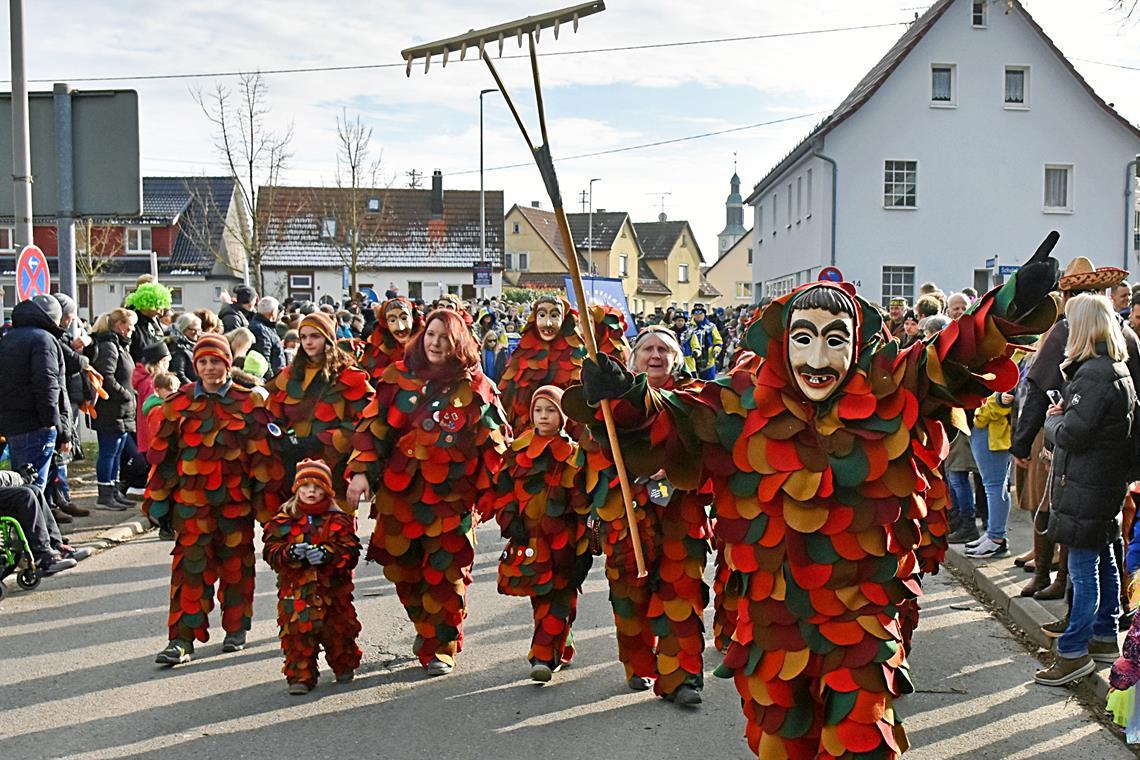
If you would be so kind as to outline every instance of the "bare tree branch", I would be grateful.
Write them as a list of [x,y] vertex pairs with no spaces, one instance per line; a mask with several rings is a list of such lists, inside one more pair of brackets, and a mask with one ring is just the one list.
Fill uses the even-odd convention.
[[102,276],[112,265],[122,260],[118,255],[125,242],[115,234],[115,228],[108,226],[97,226],[93,218],[88,218],[79,225],[76,240],[76,270],[86,286],[88,298],[88,322],[93,323],[95,318],[94,307],[94,285],[102,280]]

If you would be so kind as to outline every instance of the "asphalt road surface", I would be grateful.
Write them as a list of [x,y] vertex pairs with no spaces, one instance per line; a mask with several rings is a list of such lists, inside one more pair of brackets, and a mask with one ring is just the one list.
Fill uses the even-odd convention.
[[[627,689],[617,657],[601,566],[590,573],[576,626],[576,662],[545,687],[530,683],[525,660],[531,625],[527,600],[499,596],[494,589],[499,542],[493,527],[481,529],[464,651],[451,676],[428,680],[410,654],[413,633],[393,590],[375,565],[363,565],[357,576],[357,605],[363,625],[364,661],[354,683],[336,685],[326,667],[319,687],[306,697],[287,696],[280,670],[273,575],[259,559],[254,625],[246,651],[223,655],[215,609],[211,642],[198,646],[195,662],[166,671],[153,664],[153,656],[164,646],[170,547],[150,534],[98,555],[28,593],[9,582],[9,595],[0,605],[0,758],[151,758],[167,760],[351,758],[518,759],[750,758],[742,736],[743,719],[732,683],[710,676],[720,657],[709,648],[704,706],[690,711]],[[1037,686],[1031,680],[1037,661],[946,572],[929,580],[912,666],[918,693],[900,701],[915,758],[1104,759],[1136,756],[1064,690]]]

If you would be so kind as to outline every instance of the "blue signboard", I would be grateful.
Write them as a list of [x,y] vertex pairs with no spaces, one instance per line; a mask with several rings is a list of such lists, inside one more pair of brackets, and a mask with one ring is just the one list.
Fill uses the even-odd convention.
[[[589,277],[583,277],[584,291],[589,304],[607,305],[620,310],[624,313],[627,326],[626,335],[631,338],[637,334],[637,328],[629,308],[621,279],[617,278]],[[580,311],[570,276],[566,275],[563,280],[567,298],[573,307]]]
[[985,260],[985,268],[992,269],[994,268],[997,262],[997,257],[992,257]]
[[1003,276],[1003,277],[1012,275],[1018,271],[1021,265],[1001,265],[999,268],[999,275]]

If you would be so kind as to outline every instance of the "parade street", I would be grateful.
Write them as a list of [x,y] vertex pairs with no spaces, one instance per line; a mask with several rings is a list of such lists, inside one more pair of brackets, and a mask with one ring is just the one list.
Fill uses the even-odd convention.
[[[152,662],[164,644],[170,544],[157,541],[153,532],[90,559],[29,593],[13,588],[0,606],[0,711],[4,716],[0,757],[23,760],[38,758],[299,758],[320,757],[451,758],[747,758],[738,698],[732,684],[711,676],[720,656],[707,649],[705,702],[697,711],[684,709],[627,689],[615,654],[614,629],[601,567],[596,565],[587,583],[575,629],[578,653],[573,666],[544,687],[530,682],[524,658],[531,629],[529,603],[495,593],[495,565],[501,540],[489,526],[480,531],[465,650],[453,675],[429,680],[411,656],[412,631],[391,587],[374,564],[361,567],[357,579],[357,605],[363,625],[364,662],[353,683],[336,685],[326,668],[319,687],[306,697],[287,696],[275,624],[273,575],[259,559],[254,625],[246,651],[222,655],[215,610],[210,643],[198,647],[194,662],[166,671]],[[1130,751],[1074,699],[1071,691],[1032,684],[1037,660],[947,572],[929,579],[912,667],[918,693],[900,701],[915,758],[1069,758],[1079,752],[1083,760],[1133,757]]]

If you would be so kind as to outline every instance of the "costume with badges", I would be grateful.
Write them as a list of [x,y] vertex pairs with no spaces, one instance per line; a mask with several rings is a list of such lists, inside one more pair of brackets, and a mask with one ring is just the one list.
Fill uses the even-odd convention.
[[[762,758],[896,757],[908,744],[893,700],[912,690],[899,616],[920,595],[920,573],[936,571],[945,551],[947,489],[938,469],[948,447],[944,425],[953,406],[977,407],[990,393],[1012,387],[1018,379],[1010,342],[1023,342],[1052,323],[1057,307],[1046,295],[1056,282],[1056,264],[1044,250],[1004,287],[988,294],[933,341],[903,350],[886,336],[878,311],[846,284],[811,283],[773,302],[749,329],[744,342],[761,363],[747,362],[703,390],[653,389],[640,376],[618,379],[600,398],[618,398],[615,411],[630,472],[643,476],[661,467],[678,487],[699,487],[712,477],[717,529],[725,560],[725,581],[735,583],[731,639],[718,675],[734,678],[743,706],[749,747]],[[840,374],[803,359],[805,352],[845,348],[847,364]],[[1032,271],[1020,288],[1017,280],[1027,268]]]
[[495,387],[479,372],[453,380],[425,380],[415,375],[401,360],[385,369],[354,437],[349,472],[366,474],[376,494],[372,515],[376,521],[366,558],[382,564],[417,632],[416,653],[425,666],[435,658],[451,666],[462,647],[462,624],[466,614],[466,586],[470,583],[473,560],[473,512],[481,499],[481,512],[493,512],[492,480],[500,468],[510,435]]

